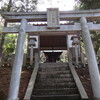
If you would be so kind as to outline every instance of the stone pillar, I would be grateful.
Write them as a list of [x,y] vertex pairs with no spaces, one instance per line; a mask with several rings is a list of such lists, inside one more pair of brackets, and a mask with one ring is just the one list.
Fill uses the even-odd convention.
[[85,46],[86,52],[88,63],[90,76],[92,85],[93,92],[95,100],[100,100],[100,76],[97,63],[95,54],[93,46],[91,39],[90,33],[89,30],[87,23],[87,21],[85,17],[81,17],[80,21],[82,29],[82,35]]
[[72,40],[71,39],[72,35],[67,35],[69,36],[66,36],[67,48],[68,59],[71,63],[72,61],[72,55],[71,51],[72,45]]
[[78,56],[79,52],[79,39],[78,38],[80,37],[76,36],[73,36],[72,39],[73,40],[72,45],[74,45],[75,51],[75,60],[77,67],[79,63],[79,54]]
[[30,37],[30,40],[28,44],[30,49],[30,63],[31,67],[33,64],[33,50],[36,46],[36,41],[38,40],[34,37]]
[[68,61],[70,61],[69,50],[69,35],[67,36],[66,34],[66,39],[67,49]]
[[79,63],[78,56],[79,58],[78,54],[78,51],[77,44],[75,44],[75,53],[76,65],[80,64]]
[[85,61],[85,54],[83,53],[81,53],[81,61],[84,67],[85,67],[86,62]]
[[32,67],[33,63],[33,46],[31,46],[30,51],[30,64]]
[[23,57],[24,51],[24,47],[26,35],[26,31],[25,31],[27,24],[27,20],[26,19],[22,19],[21,22],[21,24],[18,37],[16,50],[15,57],[13,65],[12,73],[11,77],[10,88],[8,98],[7,100],[18,100],[18,96],[20,81],[20,79],[22,67]]
[[35,67],[39,65],[40,57],[39,50],[37,49],[35,49]]

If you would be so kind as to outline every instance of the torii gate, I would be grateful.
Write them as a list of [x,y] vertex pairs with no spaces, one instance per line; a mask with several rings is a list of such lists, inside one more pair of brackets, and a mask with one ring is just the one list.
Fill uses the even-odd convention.
[[[20,26],[10,27],[5,26],[3,29],[3,34],[6,33],[19,33],[18,38],[16,51],[12,74],[11,79],[9,95],[8,100],[17,100],[18,98],[19,85],[20,81],[20,76],[22,67],[24,43],[25,42],[26,34],[27,33],[34,35],[40,36],[41,35],[50,35],[48,34],[56,35],[60,35],[77,34],[80,32],[82,35],[85,46],[88,61],[89,69],[89,70],[92,86],[95,100],[100,100],[100,79],[98,67],[93,46],[90,35],[90,31],[96,30],[100,30],[100,24],[94,24],[93,21],[96,20],[100,20],[100,9],[95,10],[71,11],[57,11],[59,10],[55,8],[51,8],[46,11],[48,12],[30,12],[26,13],[20,12],[14,13],[16,12],[3,12],[2,14],[3,18],[8,22],[6,23],[13,22],[17,22],[21,23]],[[27,24],[29,23],[27,22],[45,22],[43,21],[47,22],[47,25],[40,26],[36,25],[35,26]],[[60,25],[59,22],[61,21],[74,21],[74,24],[72,25]],[[75,21],[78,21],[78,23],[75,23]],[[92,21],[93,22],[88,22],[88,21]],[[32,57],[31,59],[33,59]]]

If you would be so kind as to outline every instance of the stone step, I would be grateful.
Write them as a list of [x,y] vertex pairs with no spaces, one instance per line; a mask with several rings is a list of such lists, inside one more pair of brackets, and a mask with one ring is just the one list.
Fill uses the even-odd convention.
[[80,100],[80,95],[78,94],[74,94],[70,95],[39,95],[41,96],[36,95],[32,95],[32,96],[31,100]]
[[56,74],[71,74],[70,70],[66,70],[68,71],[46,71],[48,72],[44,71],[38,71],[38,74],[43,74],[48,75],[53,74],[51,75]]
[[31,100],[80,100],[80,96],[77,88],[72,75],[68,66],[67,63],[43,63],[45,64],[40,64],[39,71],[38,69],[37,77],[35,83],[34,89],[33,91]]
[[65,66],[68,67],[68,64],[66,63],[44,63],[40,64],[40,67],[60,67],[64,66],[65,68]]
[[57,67],[53,68],[47,68],[49,67],[45,68],[39,68],[39,71],[62,71],[69,70],[69,68],[67,67],[61,67],[55,68]]
[[73,82],[75,80],[72,78],[62,78],[64,79],[60,78],[57,78],[53,79],[36,79],[36,83],[39,83],[39,81],[42,85],[42,83],[46,84],[44,83],[52,84],[50,83],[55,83],[59,82],[60,83]]
[[62,64],[64,65],[40,65],[40,68],[57,68],[64,67],[68,67],[69,69],[69,66]]
[[70,74],[46,74],[48,75],[43,74],[39,74],[38,73],[37,78],[43,79],[46,78],[44,79],[50,78],[48,79],[53,78],[71,78],[73,76]]
[[56,89],[34,89],[33,94],[34,95],[66,95],[73,94],[77,94],[78,92],[77,88],[64,88],[60,89],[58,88]]
[[76,84],[74,83],[64,83],[52,84],[44,84],[38,83],[40,84],[35,84],[34,89],[55,89],[60,88],[58,89],[65,88],[75,88],[76,86]]

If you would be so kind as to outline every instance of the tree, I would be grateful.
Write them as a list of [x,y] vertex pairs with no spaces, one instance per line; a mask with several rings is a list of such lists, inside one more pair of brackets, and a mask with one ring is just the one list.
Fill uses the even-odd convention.
[[91,31],[91,36],[93,43],[96,54],[97,54],[100,48],[100,31],[96,31],[96,33],[94,30],[92,33]]
[[[76,1],[76,5],[75,8],[78,9],[84,10],[85,8],[85,10],[92,9],[99,9],[100,7],[100,0],[75,0]],[[96,54],[97,54],[100,49],[100,31],[93,31],[92,33],[91,31],[91,36],[94,46],[94,47]],[[100,23],[100,21],[94,21],[94,23]]]
[[[20,12],[18,11],[25,12],[31,12],[35,10],[36,8],[36,6],[37,0],[7,0],[9,1],[5,0],[0,0],[0,3],[2,3],[0,10],[1,11],[9,11],[7,12],[13,11],[13,12],[15,11]],[[0,67],[1,65],[2,54],[3,52],[3,47],[5,39],[5,34],[2,34],[1,32],[0,37],[0,41],[1,39],[0,44]],[[7,23],[5,20],[4,27],[6,27]]]
[[1,0],[0,3],[2,3],[1,8],[2,11],[11,11],[15,12],[13,11],[18,12],[31,12],[35,10],[36,8],[37,0],[8,0],[8,2],[4,0]]
[[5,36],[5,40],[3,48],[3,60],[6,59],[7,61],[8,57],[9,57],[15,52],[16,42],[17,35],[15,34],[6,34]]
[[78,9],[86,9],[84,10],[92,9],[96,9],[100,8],[100,0],[75,0],[76,2],[76,9],[78,5]]

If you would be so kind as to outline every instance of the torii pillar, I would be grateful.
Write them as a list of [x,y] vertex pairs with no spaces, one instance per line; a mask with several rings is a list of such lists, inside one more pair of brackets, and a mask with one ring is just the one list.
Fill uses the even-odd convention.
[[27,20],[26,19],[22,19],[21,22],[21,24],[18,37],[16,50],[15,57],[13,65],[12,73],[11,78],[10,87],[9,91],[8,98],[7,100],[18,100],[18,96],[20,81],[22,67],[23,57],[24,51],[24,47],[26,35],[26,31],[25,31],[27,24]]
[[95,54],[93,46],[91,39],[90,33],[89,30],[87,23],[87,21],[85,17],[81,17],[80,20],[81,25],[82,29],[82,35],[85,47],[87,56],[88,63],[90,76],[91,80],[92,87],[93,91],[94,97],[95,100],[100,100],[100,76],[98,67]]

